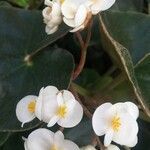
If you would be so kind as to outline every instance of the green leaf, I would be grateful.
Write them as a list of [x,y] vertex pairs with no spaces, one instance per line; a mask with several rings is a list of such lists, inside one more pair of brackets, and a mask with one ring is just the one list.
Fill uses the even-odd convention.
[[149,31],[150,23],[150,17],[149,15],[141,14],[143,13],[129,12],[109,11],[104,13],[103,13],[102,17],[108,31],[113,38],[128,49],[129,50],[134,64],[135,64],[140,60],[149,52],[150,52],[150,45],[149,43],[150,35],[148,31]]
[[129,82],[127,80],[121,83],[115,87],[112,87],[112,90],[110,86],[110,88],[107,92],[107,95],[110,96],[110,100],[114,103],[120,102],[123,101],[121,102],[129,101],[133,100],[132,101],[136,98],[135,97],[133,93],[133,90]]
[[77,79],[76,82],[78,84],[82,87],[90,91],[95,93],[96,92],[105,88],[112,80],[113,79],[109,76],[100,76],[95,70],[89,69],[84,69],[83,71]]
[[0,10],[0,42],[1,48],[2,50],[6,49],[8,53],[13,54],[16,49],[19,53],[21,52],[25,54],[41,49],[51,44],[68,33],[69,29],[66,25],[62,24],[59,29],[58,31],[51,35],[47,35],[45,32],[45,25],[43,21],[42,15],[40,11],[32,11],[19,9],[11,8],[3,8],[3,6]]
[[0,132],[0,146],[1,146],[6,142],[9,137],[10,133],[6,132]]
[[75,127],[71,129],[66,129],[64,135],[65,133],[65,138],[68,139],[72,140],[74,142],[81,147],[82,146],[89,145],[92,141],[92,137],[93,139],[94,132],[92,128],[92,123],[90,119],[86,118],[84,118],[80,123],[80,124]]
[[5,143],[2,147],[2,150],[10,150],[14,149],[19,150],[23,150],[24,148],[24,144],[23,146],[24,142],[22,138],[23,134],[22,136],[22,133],[13,133]]
[[147,115],[150,116],[150,111],[148,107],[146,105],[142,94],[141,93],[141,92],[136,79],[135,76],[134,72],[134,68],[130,54],[128,50],[122,45],[113,39],[107,30],[107,29],[103,21],[102,17],[100,17],[101,25],[101,31],[103,44],[105,49],[116,62],[125,75],[133,89],[139,103]]
[[18,5],[22,7],[27,7],[29,5],[29,1],[31,0],[7,0],[10,2],[14,4]]
[[139,62],[136,66],[135,69],[136,78],[137,78],[139,85],[141,89],[142,95],[143,93],[144,98],[150,106],[150,53],[148,54],[140,61]]
[[11,7],[11,6],[8,2],[4,1],[0,1],[0,7]]
[[84,69],[82,73],[80,75],[76,80],[76,83],[85,88],[90,89],[92,84],[94,84],[92,83],[99,79],[100,76],[99,75],[95,70],[89,69]]
[[128,11],[141,11],[142,13],[144,5],[144,1],[142,0],[125,0],[127,1],[123,0],[119,0],[115,2],[115,3],[111,9],[112,10]]

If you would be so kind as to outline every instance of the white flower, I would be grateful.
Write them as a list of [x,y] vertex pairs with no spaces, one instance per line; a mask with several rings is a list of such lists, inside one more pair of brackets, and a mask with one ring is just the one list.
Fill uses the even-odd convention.
[[121,145],[126,145],[124,146],[132,147],[136,145],[137,143],[137,137],[138,129],[138,125],[136,120],[139,115],[139,111],[136,105],[130,102],[126,102],[124,103],[118,103],[113,105],[110,103],[105,103],[98,107],[94,113],[92,121],[93,128],[95,132],[98,136],[101,136],[105,134],[104,143],[104,144],[106,147],[113,141]]
[[31,95],[29,95],[21,99],[18,103],[16,107],[16,115],[19,121],[22,122],[22,128],[24,124],[31,121],[35,118],[35,108],[37,96]]
[[84,29],[87,24],[91,18],[91,14],[89,8],[88,9],[89,1],[85,0],[65,0],[62,4],[61,8],[63,16],[63,21],[69,26],[73,28],[75,28],[69,32],[76,32],[76,31]]
[[96,150],[94,146],[90,145],[86,146],[83,147],[79,149],[81,150]]
[[45,5],[49,6],[47,7],[43,10],[43,13],[44,21],[46,25],[46,29],[45,29],[47,34],[51,34],[55,32],[58,28],[62,21],[62,17],[65,24],[73,28],[70,32],[75,32],[81,30],[82,30],[86,27],[92,16],[92,14],[95,15],[102,11],[109,9],[115,2],[117,0],[55,0],[49,1],[51,0],[45,0]]
[[115,145],[111,144],[105,149],[108,150],[120,150],[120,148]]
[[47,123],[48,123],[48,127],[50,127],[57,123],[60,126],[68,128],[76,126],[81,120],[83,116],[83,109],[82,107],[76,99],[75,101],[75,99],[71,92],[67,91],[68,90],[58,91],[59,90],[55,87],[53,86],[48,86],[44,89],[41,89],[39,96],[37,100],[36,109],[35,113],[37,117]]
[[90,0],[91,2],[90,9],[93,15],[95,15],[102,11],[109,9],[115,2],[117,0]]
[[24,139],[25,141],[24,145],[25,149],[26,150],[79,150],[79,147],[73,142],[69,140],[64,139],[64,136],[62,132],[60,131],[56,131],[58,132],[54,133],[51,131],[47,129],[41,128],[39,129],[38,129],[34,131],[29,135],[27,139]]
[[45,8],[42,13],[44,18],[44,23],[46,24],[46,28],[45,30],[47,34],[51,34],[57,31],[58,28],[62,21],[61,5],[59,1],[55,1],[45,0],[45,3],[48,7]]

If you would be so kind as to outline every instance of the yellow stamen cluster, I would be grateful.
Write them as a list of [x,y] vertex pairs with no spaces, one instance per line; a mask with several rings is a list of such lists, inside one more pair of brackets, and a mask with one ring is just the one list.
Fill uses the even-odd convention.
[[66,105],[63,105],[59,106],[59,107],[57,111],[57,115],[62,118],[64,118],[67,112],[67,108]]
[[116,116],[114,116],[111,122],[111,125],[114,131],[119,131],[119,129],[121,125],[121,121],[120,117]]
[[51,150],[58,150],[56,146],[57,145],[53,145],[50,149]]
[[60,3],[63,4],[65,0],[60,0]]
[[35,111],[35,107],[36,103],[35,101],[31,101],[28,105],[28,111],[32,113],[36,112]]

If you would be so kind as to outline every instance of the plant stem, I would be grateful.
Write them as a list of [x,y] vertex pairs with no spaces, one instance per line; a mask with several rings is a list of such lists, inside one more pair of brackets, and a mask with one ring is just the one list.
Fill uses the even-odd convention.
[[[76,91],[73,87],[74,86],[70,85],[70,91],[72,92],[76,99],[82,106],[85,114],[88,118],[92,119],[93,114],[92,116],[92,114],[88,109],[82,102],[79,97],[78,93]],[[106,149],[104,147],[104,146],[97,135],[94,133],[94,135],[96,139],[98,147],[102,150]]]
[[93,94],[91,92],[86,89],[75,83],[72,83],[73,88],[81,95],[86,97],[87,96],[91,96]]
[[87,51],[88,46],[91,38],[91,33],[92,23],[92,19],[89,23],[87,37],[85,42],[84,42],[82,37],[80,33],[81,32],[76,32],[75,34],[79,42],[81,47],[81,51],[80,60],[78,65],[75,71],[74,70],[73,79],[74,81],[79,75],[82,71],[84,67],[86,59]]

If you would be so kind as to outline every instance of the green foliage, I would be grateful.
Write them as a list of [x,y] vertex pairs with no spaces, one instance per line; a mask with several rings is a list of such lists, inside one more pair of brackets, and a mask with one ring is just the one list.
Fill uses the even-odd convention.
[[[71,74],[73,70],[74,66],[72,55],[68,52],[59,48],[49,47],[43,52],[39,50],[47,45],[54,42],[68,31],[67,29],[63,28],[52,36],[47,36],[45,33],[41,15],[38,11],[27,11],[16,9],[1,8],[0,11],[0,21],[1,19],[0,28],[4,30],[0,30],[0,50],[0,62],[1,60],[0,69],[0,104],[0,108],[2,116],[3,116],[0,121],[0,131],[14,131],[12,132],[23,130],[30,129],[40,123],[35,121],[24,128],[21,128],[15,114],[15,108],[18,101],[23,97],[29,94],[37,95],[41,87],[49,85],[49,84],[54,85],[61,89],[67,88],[70,83]],[[26,59],[31,52],[33,55],[32,59],[26,60]]]
[[23,7],[27,7],[29,3],[29,0],[11,0],[12,2],[18,4],[18,5]]
[[[72,74],[74,70],[75,63],[78,63],[80,55],[80,47],[79,43],[73,34],[68,34],[69,29],[65,24],[61,25],[56,33],[48,36],[45,32],[45,27],[41,13],[41,10],[26,10],[28,9],[43,8],[41,1],[33,0],[9,0],[0,2],[0,117],[0,150],[8,150],[12,149],[23,150],[23,143],[22,136],[27,137],[31,130],[36,128],[46,126],[36,119],[30,123],[21,128],[21,124],[17,119],[15,113],[15,108],[18,101],[23,97],[29,94],[37,95],[41,87],[49,85],[57,86],[60,90],[69,88],[72,78]],[[116,4],[107,12],[101,13],[101,17],[100,22],[98,17],[94,17],[94,24],[92,30],[92,38],[89,44],[87,59],[83,72],[80,75],[72,84],[83,100],[92,113],[97,105],[108,101],[114,103],[121,101],[133,101],[149,113],[150,99],[150,41],[149,43],[150,35],[149,29],[150,25],[150,17],[148,14],[150,6],[143,0],[117,0]],[[91,124],[91,120],[85,117],[77,127],[70,129],[65,129],[64,133],[67,138],[74,141],[80,146],[88,145],[92,142],[93,134],[93,130]],[[149,140],[150,136],[149,131],[149,122],[141,119],[139,121],[139,144],[132,150],[150,150]],[[149,119],[141,110],[140,114],[145,120]],[[26,9],[20,9],[15,7],[27,8]],[[84,30],[83,35],[85,38]]]
[[10,133],[0,132],[0,146],[1,146],[6,142],[9,137]]
[[107,27],[108,31],[114,39],[127,48],[130,52],[134,65],[147,54],[150,50],[150,46],[149,42],[150,36],[149,32],[150,22],[150,16],[145,14],[134,12],[127,12],[111,11],[102,14],[104,22]]
[[150,54],[146,54],[148,55],[144,55],[146,56],[140,61],[139,62],[136,66],[135,69],[136,76],[140,87],[142,92],[144,96],[144,98],[150,106],[150,91],[149,93],[150,89],[150,77],[149,79],[150,75],[150,68],[149,70],[150,66]]

